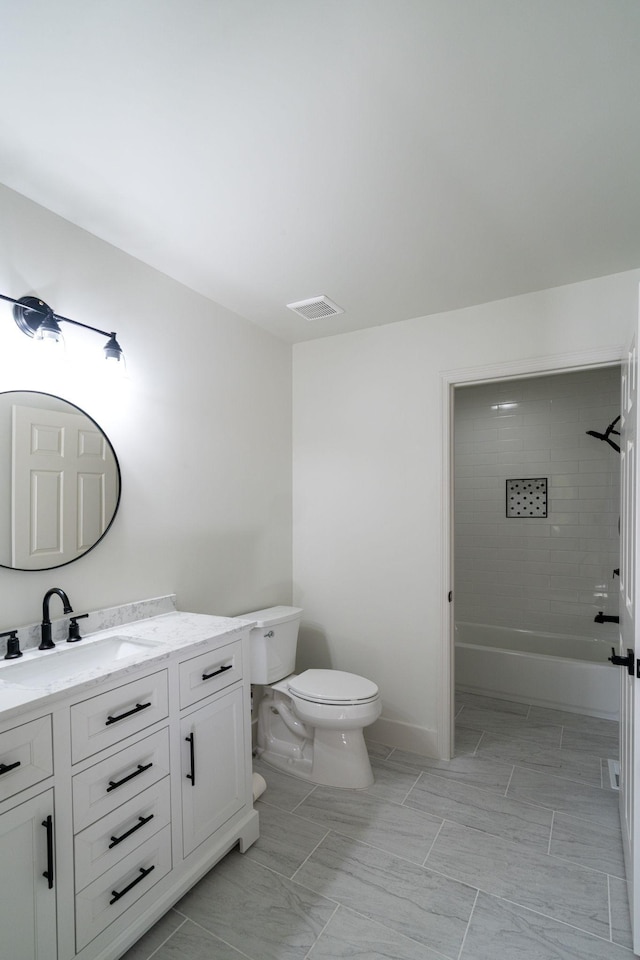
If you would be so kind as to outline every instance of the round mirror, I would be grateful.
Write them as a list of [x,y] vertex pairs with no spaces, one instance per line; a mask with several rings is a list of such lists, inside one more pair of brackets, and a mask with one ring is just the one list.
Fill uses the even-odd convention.
[[87,553],[103,538],[113,521],[120,501],[121,479],[118,461],[110,442],[97,423],[77,406],[52,395],[38,392],[14,391],[0,393],[0,566],[20,570],[46,570],[68,564]]

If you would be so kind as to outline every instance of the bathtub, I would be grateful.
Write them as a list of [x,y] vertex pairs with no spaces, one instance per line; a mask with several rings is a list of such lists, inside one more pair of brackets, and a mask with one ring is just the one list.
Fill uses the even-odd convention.
[[619,712],[620,669],[606,660],[611,654],[611,640],[558,635],[469,623],[457,623],[455,629],[455,669],[456,687],[464,691],[616,720]]

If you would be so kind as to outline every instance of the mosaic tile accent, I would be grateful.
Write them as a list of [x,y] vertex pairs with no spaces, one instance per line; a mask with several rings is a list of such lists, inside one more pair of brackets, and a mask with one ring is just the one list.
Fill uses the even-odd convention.
[[547,517],[547,478],[525,478],[521,479],[506,479],[506,518],[524,518]]

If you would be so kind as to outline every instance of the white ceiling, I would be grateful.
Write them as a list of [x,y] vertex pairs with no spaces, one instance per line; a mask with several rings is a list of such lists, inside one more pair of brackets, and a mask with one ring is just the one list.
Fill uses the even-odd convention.
[[[4,0],[0,4],[0,181],[55,212],[287,340],[297,341],[470,305],[640,266],[640,2],[634,0]],[[286,303],[325,294],[346,311],[332,320],[308,322],[286,309]]]

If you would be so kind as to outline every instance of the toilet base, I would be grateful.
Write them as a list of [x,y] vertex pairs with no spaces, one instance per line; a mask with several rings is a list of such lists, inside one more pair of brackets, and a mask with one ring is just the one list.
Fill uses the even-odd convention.
[[335,731],[316,728],[310,758],[292,756],[289,744],[285,741],[273,740],[258,750],[258,754],[265,763],[290,775],[317,784],[343,788],[362,789],[370,786],[375,782],[362,730]]

